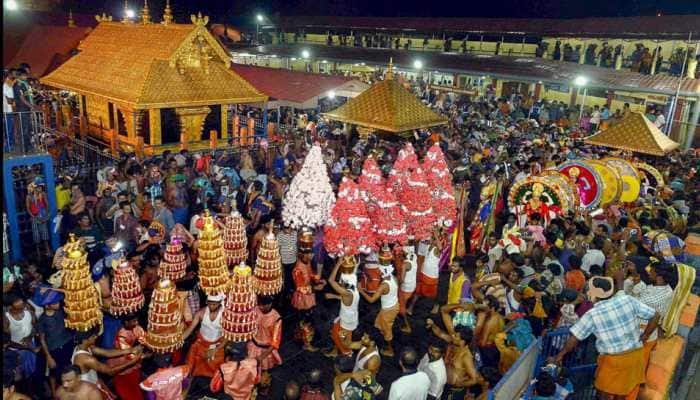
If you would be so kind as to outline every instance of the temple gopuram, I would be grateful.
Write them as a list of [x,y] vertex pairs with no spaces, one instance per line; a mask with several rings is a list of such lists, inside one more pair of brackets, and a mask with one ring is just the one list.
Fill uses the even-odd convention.
[[216,131],[217,138],[228,138],[229,107],[235,104],[264,103],[268,98],[229,68],[231,61],[227,52],[206,28],[208,16],[192,15],[190,24],[173,23],[172,13],[168,4],[161,23],[152,23],[147,6],[142,11],[140,21],[134,22],[126,18],[120,22],[113,22],[111,17],[97,15],[98,25],[79,47],[79,53],[40,80],[44,85],[68,91],[78,95],[81,130],[104,141],[138,149],[146,149],[146,153],[158,153],[170,147],[197,147],[200,141],[214,139],[209,136]]
[[330,112],[323,114],[328,119],[356,125],[361,136],[365,136],[370,133],[387,134],[411,135],[413,130],[445,125],[449,122],[446,118],[438,114],[425,105],[412,93],[399,82],[393,79],[393,65],[390,61],[384,80],[377,82],[358,96],[348,100],[345,104]]

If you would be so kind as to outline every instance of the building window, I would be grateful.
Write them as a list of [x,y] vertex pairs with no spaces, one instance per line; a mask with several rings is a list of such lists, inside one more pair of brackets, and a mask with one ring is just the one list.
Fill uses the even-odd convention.
[[[141,123],[140,136],[144,138],[143,139],[145,144],[151,144],[150,141],[150,114],[149,110],[144,110],[142,116]],[[156,112],[159,110],[155,110]]]
[[167,108],[165,109],[161,109],[161,124],[162,144],[176,143],[180,141],[180,128],[181,130],[179,119],[174,108]]
[[108,103],[108,113],[109,121],[108,126],[109,124],[109,129],[113,129],[115,128],[114,123],[115,119],[114,112],[114,106],[112,102]]
[[[117,125],[118,123],[117,132],[118,134],[124,136],[128,136],[128,132],[126,122],[127,124],[127,117],[123,114],[121,110],[117,110]],[[133,124],[133,120],[129,122]]]
[[205,119],[203,126],[203,131],[201,135],[202,140],[210,140],[210,131],[214,129],[217,133],[217,139],[221,138],[221,105],[214,105],[210,107],[211,111]]

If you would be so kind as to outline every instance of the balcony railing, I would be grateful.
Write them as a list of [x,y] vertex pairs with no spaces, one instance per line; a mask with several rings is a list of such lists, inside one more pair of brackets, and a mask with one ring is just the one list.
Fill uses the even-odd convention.
[[3,112],[3,145],[4,157],[9,157],[27,155],[47,152],[47,147],[48,137],[52,133],[45,125],[42,111],[29,111],[27,112]]

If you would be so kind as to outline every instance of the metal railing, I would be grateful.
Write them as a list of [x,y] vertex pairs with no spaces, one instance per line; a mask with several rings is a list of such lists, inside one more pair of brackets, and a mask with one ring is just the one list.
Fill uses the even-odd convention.
[[542,343],[542,338],[532,342],[521,354],[517,361],[511,367],[492,390],[488,393],[488,400],[510,400],[520,398],[527,390],[533,375]]
[[3,148],[5,157],[17,156],[41,153],[46,153],[47,149],[46,143],[49,132],[44,123],[43,113],[39,111],[28,111],[26,112],[3,112]]
[[[104,167],[114,165],[118,160],[110,154],[108,149],[103,149],[98,146],[49,126],[55,119],[50,115],[46,115],[40,111],[32,111],[28,112],[21,112],[3,113],[3,137],[4,157],[14,157],[41,154],[48,154],[52,156],[55,176],[70,176],[74,178],[82,178],[81,181],[90,186],[96,172]],[[82,189],[93,192],[97,188],[86,187]]]

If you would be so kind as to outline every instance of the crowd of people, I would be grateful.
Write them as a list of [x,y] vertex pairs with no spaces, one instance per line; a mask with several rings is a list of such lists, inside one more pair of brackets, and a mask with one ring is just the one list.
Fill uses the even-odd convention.
[[[84,243],[103,314],[101,326],[81,333],[66,328],[60,277],[64,252],[60,247],[49,260],[46,255],[4,268],[3,398],[160,399],[216,397],[242,400],[254,398],[315,399],[483,399],[534,339],[558,328],[570,328],[570,339],[545,371],[538,372],[533,399],[563,399],[577,389],[563,366],[569,353],[585,351],[604,371],[594,385],[609,398],[622,398],[639,389],[654,341],[675,333],[682,299],[691,290],[698,262],[684,235],[700,234],[697,172],[699,157],[692,151],[646,160],[664,173],[666,188],[645,188],[636,204],[611,204],[601,213],[569,211],[550,219],[535,213],[523,225],[509,209],[507,197],[510,185],[566,160],[610,155],[610,150],[587,146],[576,139],[580,134],[578,124],[562,124],[549,105],[533,112],[533,105],[517,100],[427,95],[426,100],[450,118],[445,129],[415,131],[410,138],[360,137],[356,130],[347,136],[335,125],[318,119],[310,130],[289,132],[280,142],[236,152],[168,152],[142,160],[127,156],[93,176],[60,177],[55,194],[60,215],[54,219],[46,215],[45,183],[40,176],[32,180],[26,200],[35,243],[47,243],[49,229],[55,229],[64,244],[71,232]],[[323,250],[323,232],[298,232],[281,219],[284,196],[313,143],[319,143],[335,190],[343,179],[359,178],[366,157],[375,157],[383,174],[388,174],[404,142],[411,142],[420,158],[434,142],[441,146],[452,174],[459,219],[467,229],[479,211],[482,188],[494,180],[504,185],[493,214],[496,226],[480,248],[454,242],[451,229],[436,229],[430,238],[360,257],[356,275],[340,272],[347,260],[334,259]],[[219,219],[236,211],[245,218],[251,266],[263,238],[271,228],[277,235],[285,277],[283,293],[258,299],[256,336],[249,343],[227,343],[222,334],[223,295],[205,295],[198,286],[197,245],[205,210]],[[139,344],[166,244],[171,237],[179,237],[187,255],[187,275],[176,283],[185,325],[185,347],[169,354],[153,353]],[[122,257],[137,273],[147,303],[138,313],[119,317],[109,314],[114,273],[111,261]],[[671,208],[687,222],[687,228],[674,231]],[[367,266],[379,266],[380,277],[366,276]],[[650,246],[649,233],[664,233]],[[98,187],[94,194],[83,192],[89,186]],[[654,245],[663,240],[663,252]]]

